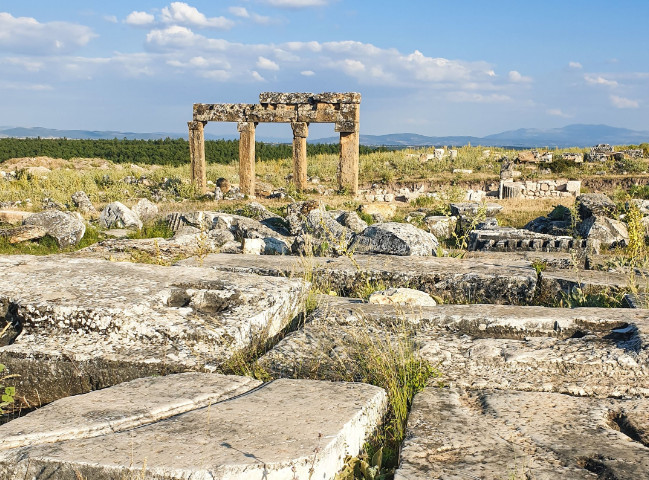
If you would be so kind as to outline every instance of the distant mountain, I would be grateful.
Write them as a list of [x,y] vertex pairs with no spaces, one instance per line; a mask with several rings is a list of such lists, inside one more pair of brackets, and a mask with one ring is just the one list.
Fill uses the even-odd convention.
[[[107,139],[111,140],[115,138],[133,140],[133,139],[152,140],[171,138],[187,138],[188,133],[166,132],[140,133],[130,132],[110,131],[70,130],[62,130],[39,127],[0,127],[0,138],[6,137],[23,138],[57,138],[80,139]],[[205,138],[209,140],[228,139],[238,139],[239,135],[217,135],[206,133]],[[275,138],[276,137],[259,137],[258,140],[270,143],[290,143],[291,140]]]
[[503,145],[527,147],[533,146],[562,147],[576,146],[581,147],[591,146],[600,143],[607,143],[613,145],[636,144],[649,142],[649,131],[639,131],[602,125],[573,124],[561,128],[549,129],[520,129],[487,136],[482,139],[486,145]]
[[[561,128],[547,129],[529,129],[523,128],[482,137],[456,136],[435,137],[408,133],[380,135],[360,135],[360,143],[364,145],[405,146],[463,146],[469,143],[473,145],[517,147],[523,148],[542,147],[586,147],[601,143],[608,143],[612,145],[639,144],[649,141],[649,131],[639,131],[602,125],[595,125],[573,124]],[[311,141],[315,143],[330,143],[339,142],[338,137],[330,137]]]
[[[428,136],[410,133],[401,133],[381,135],[360,135],[360,144],[371,146],[418,147],[425,146],[463,146],[469,144],[487,146],[500,146],[524,148],[539,147],[586,147],[601,143],[608,143],[614,145],[637,144],[649,142],[649,131],[639,131],[602,125],[573,124],[561,128],[547,129],[539,129],[523,128],[481,137],[465,136],[446,136],[442,137]],[[142,139],[187,138],[187,134],[166,132],[142,133],[111,131],[60,130],[37,127],[0,127],[0,137],[35,138],[106,139]],[[290,143],[292,139],[258,136],[256,140],[269,143]],[[339,136],[315,139],[309,139],[309,143],[338,143]],[[237,139],[239,135],[216,135],[207,133],[205,138],[211,140],[222,139]]]

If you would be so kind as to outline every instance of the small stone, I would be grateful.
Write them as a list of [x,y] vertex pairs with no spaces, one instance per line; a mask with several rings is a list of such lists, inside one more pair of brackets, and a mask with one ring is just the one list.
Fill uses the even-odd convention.
[[216,185],[221,191],[224,195],[228,193],[231,188],[231,184],[230,183],[226,178],[221,177],[217,179],[216,184]]
[[242,245],[242,253],[245,254],[260,255],[265,251],[266,245],[264,239],[258,238],[244,238]]
[[105,207],[101,214],[99,219],[100,225],[104,228],[142,228],[142,222],[138,216],[131,210],[120,202],[113,202]]
[[437,302],[427,293],[415,289],[407,288],[390,288],[392,289],[383,290],[372,293],[368,299],[368,303],[377,304],[420,306],[436,306]]
[[132,208],[133,213],[137,215],[142,222],[146,222],[152,220],[157,216],[158,212],[158,207],[152,202],[147,199],[143,198]]
[[30,225],[41,226],[46,229],[47,234],[55,238],[59,246],[63,248],[78,244],[81,240],[85,232],[86,227],[81,217],[78,213],[63,212],[56,210],[50,210],[37,213],[25,219],[24,225]]

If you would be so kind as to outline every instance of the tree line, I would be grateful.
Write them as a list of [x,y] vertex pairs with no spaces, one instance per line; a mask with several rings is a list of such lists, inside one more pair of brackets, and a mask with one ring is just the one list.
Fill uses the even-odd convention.
[[[45,156],[64,159],[79,158],[101,158],[116,163],[175,165],[181,165],[189,162],[189,148],[187,140],[170,138],[154,140],[100,139],[44,139],[40,138],[0,138],[0,162],[13,158]],[[238,140],[205,140],[205,156],[209,163],[227,164],[238,161]],[[256,157],[259,161],[292,158],[292,146],[288,144],[280,144],[256,142]],[[326,154],[339,154],[339,144],[307,144],[307,155]],[[364,154],[387,149],[383,147],[369,147],[360,145],[360,153]]]

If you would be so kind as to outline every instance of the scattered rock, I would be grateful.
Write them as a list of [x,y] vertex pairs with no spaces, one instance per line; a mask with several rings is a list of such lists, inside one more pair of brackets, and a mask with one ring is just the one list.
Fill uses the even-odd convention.
[[231,187],[231,185],[229,181],[225,178],[222,177],[217,179],[216,184],[216,185],[220,190],[223,195],[225,195],[230,191]]
[[41,238],[47,234],[47,230],[43,226],[37,225],[24,225],[5,229],[0,229],[0,238],[4,238],[12,244],[29,240],[33,240]]
[[365,214],[373,216],[378,215],[383,220],[392,218],[396,212],[397,208],[396,205],[389,203],[373,203],[371,204],[365,204],[360,206],[360,211]]
[[0,210],[0,223],[17,224],[21,224],[25,219],[33,214],[32,212],[28,212],[16,210]]
[[366,228],[361,235],[357,235],[351,245],[350,250],[360,253],[368,253],[398,255],[435,256],[439,247],[439,243],[434,235],[424,231],[410,224],[396,223],[392,222],[372,225]]
[[130,210],[143,222],[147,222],[153,220],[158,214],[158,207],[152,202],[147,199],[143,198],[138,201],[138,203]]
[[580,234],[586,239],[599,241],[601,245],[612,246],[624,246],[628,245],[629,239],[629,234],[625,223],[615,219],[600,215],[594,215],[589,217],[581,223],[579,230]]
[[86,228],[81,216],[77,213],[63,212],[56,210],[47,210],[49,211],[40,212],[30,216],[25,219],[24,224],[32,226],[41,226],[46,230],[47,234],[56,239],[59,247],[64,248],[78,244],[81,240],[85,232]]
[[361,219],[357,212],[353,211],[349,212],[344,212],[340,215],[335,218],[339,223],[348,228],[355,233],[362,233],[368,225],[363,219]]
[[432,233],[437,239],[447,239],[452,237],[452,235],[456,228],[457,221],[457,217],[451,216],[428,215],[423,218],[423,222],[430,233]]
[[96,215],[97,211],[90,200],[87,194],[83,191],[78,191],[72,194],[71,199],[73,203],[81,214]]
[[101,213],[99,220],[100,225],[104,228],[134,228],[138,229],[142,228],[142,222],[138,216],[131,210],[120,202],[114,202],[107,205]]
[[261,255],[265,248],[265,243],[263,239],[259,238],[244,238],[242,242],[242,253],[245,254]]
[[584,194],[577,197],[576,202],[578,206],[578,211],[582,220],[585,220],[594,215],[610,217],[615,213],[616,207],[615,203],[607,196],[603,194],[591,193],[593,194]]
[[438,304],[429,294],[415,289],[407,288],[390,288],[392,289],[383,290],[372,293],[368,299],[368,303],[376,304],[391,305],[426,306],[434,306]]
[[450,203],[451,214],[455,216],[474,216],[483,210],[486,217],[493,217],[503,209],[501,205],[494,203],[463,202],[465,203]]

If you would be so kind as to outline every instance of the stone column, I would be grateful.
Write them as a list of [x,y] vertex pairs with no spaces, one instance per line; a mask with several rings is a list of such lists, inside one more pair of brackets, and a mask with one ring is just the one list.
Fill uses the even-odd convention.
[[191,165],[191,179],[192,183],[200,193],[205,194],[207,190],[206,167],[204,137],[204,128],[205,122],[197,121],[188,122],[189,134],[189,142]]
[[242,193],[252,198],[255,197],[255,122],[239,122],[237,128],[240,133],[239,148],[239,168],[240,188]]
[[353,132],[340,132],[340,158],[338,172],[338,182],[341,189],[345,189],[350,193],[354,195],[358,192],[359,149],[359,139],[358,126]]
[[308,123],[304,122],[292,122],[291,124],[293,132],[293,155],[294,177],[294,182],[297,190],[301,191],[305,189],[307,184],[307,145],[306,141],[308,134]]

